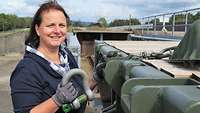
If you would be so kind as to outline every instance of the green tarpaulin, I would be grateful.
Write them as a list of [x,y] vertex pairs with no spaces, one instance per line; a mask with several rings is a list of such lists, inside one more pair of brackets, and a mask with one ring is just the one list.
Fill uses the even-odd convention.
[[200,20],[198,20],[194,22],[190,27],[184,36],[184,37],[181,41],[178,46],[175,50],[171,59],[178,60],[200,60]]

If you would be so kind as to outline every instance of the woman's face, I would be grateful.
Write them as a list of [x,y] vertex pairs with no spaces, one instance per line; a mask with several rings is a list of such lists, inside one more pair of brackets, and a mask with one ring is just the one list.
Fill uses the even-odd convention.
[[37,24],[35,27],[37,33],[40,38],[40,40],[39,47],[52,48],[58,48],[63,41],[64,41],[67,31],[67,26],[66,19],[62,11],[52,9],[48,11],[44,11],[42,14],[42,21],[39,27]]

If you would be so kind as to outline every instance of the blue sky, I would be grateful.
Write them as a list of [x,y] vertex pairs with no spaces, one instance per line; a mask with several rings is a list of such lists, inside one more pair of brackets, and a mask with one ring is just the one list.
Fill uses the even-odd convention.
[[[200,0],[57,0],[64,8],[66,11],[70,16],[72,20],[89,21],[95,22],[101,17],[105,17],[108,21],[112,21],[114,19],[128,19],[130,15],[135,18],[141,18],[141,17],[170,12],[178,11],[186,9],[195,8],[200,7]],[[46,1],[47,0],[0,0],[0,13],[4,13],[15,14],[21,17],[28,16],[32,17],[38,8],[40,4]]]

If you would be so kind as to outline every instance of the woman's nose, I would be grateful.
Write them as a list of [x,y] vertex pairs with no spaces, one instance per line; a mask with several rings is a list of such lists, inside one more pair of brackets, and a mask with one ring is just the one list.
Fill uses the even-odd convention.
[[61,33],[61,28],[59,26],[55,26],[53,30],[53,32],[59,34],[57,33]]

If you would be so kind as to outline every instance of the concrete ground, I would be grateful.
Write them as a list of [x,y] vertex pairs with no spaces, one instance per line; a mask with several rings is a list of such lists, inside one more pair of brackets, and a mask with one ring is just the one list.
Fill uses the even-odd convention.
[[[0,56],[0,113],[13,113],[12,107],[12,103],[10,95],[10,91],[9,82],[10,76],[12,72],[16,65],[22,57],[22,55],[20,54],[8,54],[10,55]],[[98,113],[101,111],[97,108],[93,106],[97,106],[99,104],[95,105],[93,104],[97,102],[90,102],[90,106],[89,103],[86,109],[85,113]],[[81,61],[83,65],[80,67],[83,69],[87,72],[87,74],[91,76],[91,70],[92,70],[87,61],[85,58],[82,58]],[[91,78],[89,77],[88,77],[89,79]]]
[[13,113],[12,109],[12,105],[11,101],[10,92],[9,82],[10,76],[18,61],[21,59],[22,55],[18,54],[9,54],[11,55],[0,56],[0,113]]

